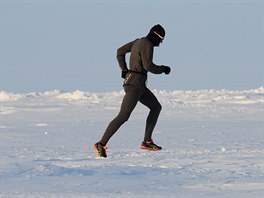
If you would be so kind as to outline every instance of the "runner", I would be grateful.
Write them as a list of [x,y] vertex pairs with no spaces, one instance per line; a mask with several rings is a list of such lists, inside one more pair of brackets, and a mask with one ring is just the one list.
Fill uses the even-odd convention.
[[[156,74],[160,74],[164,73],[168,75],[171,71],[170,67],[163,65],[159,66],[153,63],[153,49],[161,44],[165,36],[165,30],[159,23],[151,28],[147,36],[142,38],[137,39],[124,45],[117,50],[117,58],[121,71],[121,75],[124,79],[124,87],[125,95],[122,102],[119,114],[110,122],[103,135],[100,141],[94,144],[93,146],[99,157],[107,157],[106,150],[108,141],[120,127],[125,122],[128,120],[138,101],[149,108],[150,111],[146,121],[145,136],[140,148],[151,150],[161,150],[162,148],[154,143],[152,139],[152,134],[161,110],[161,105],[153,93],[146,87],[147,73],[150,72]],[[128,69],[125,57],[127,53],[130,53],[129,69]]]

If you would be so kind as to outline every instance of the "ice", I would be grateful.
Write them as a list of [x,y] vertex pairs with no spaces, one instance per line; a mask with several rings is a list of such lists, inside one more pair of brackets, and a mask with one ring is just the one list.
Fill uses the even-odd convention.
[[207,197],[214,198],[246,198],[251,197],[264,198],[264,160],[263,104],[264,88],[260,88],[248,90],[177,90],[173,91],[159,90],[153,90],[163,107],[159,120],[152,139],[164,148],[160,151],[146,151],[139,148],[142,140],[148,109],[139,103],[127,123],[122,126],[109,142],[107,152],[108,158],[104,159],[98,158],[92,148],[92,144],[99,140],[105,128],[118,112],[124,93],[119,91],[100,93],[92,93],[79,90],[69,92],[58,90],[35,93],[11,93],[4,91],[0,92],[1,109],[0,113],[1,119],[1,171],[0,175],[1,183],[1,197],[50,198],[71,197],[75,198],[98,197],[126,197],[203,198]]

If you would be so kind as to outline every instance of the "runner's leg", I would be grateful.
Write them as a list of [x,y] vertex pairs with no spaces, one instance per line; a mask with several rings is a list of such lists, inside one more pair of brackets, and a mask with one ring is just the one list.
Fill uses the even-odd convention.
[[130,86],[125,86],[125,91],[126,93],[124,97],[122,102],[120,111],[118,115],[111,121],[106,129],[100,142],[102,145],[106,145],[109,140],[120,127],[122,124],[128,120],[140,97],[140,96],[142,93],[142,89],[138,89]]
[[141,96],[139,101],[150,109],[150,111],[146,121],[146,125],[145,132],[144,141],[150,140],[152,138],[152,134],[158,119],[160,112],[162,108],[161,104],[159,102],[154,94],[148,89],[146,89],[142,96]]

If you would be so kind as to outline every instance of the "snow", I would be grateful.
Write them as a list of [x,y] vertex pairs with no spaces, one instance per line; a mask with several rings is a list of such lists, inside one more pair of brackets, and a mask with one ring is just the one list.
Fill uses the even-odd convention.
[[174,91],[158,90],[153,91],[161,103],[163,108],[153,136],[155,142],[163,147],[163,151],[147,151],[139,149],[143,136],[145,120],[149,110],[139,103],[128,122],[124,124],[109,142],[107,152],[108,158],[104,159],[98,158],[92,148],[92,144],[99,140],[105,128],[118,112],[124,93],[120,91],[101,93],[92,93],[79,90],[68,92],[57,90],[38,93],[20,93],[0,92],[1,110],[1,122],[0,126],[1,134],[1,192],[0,197],[37,198],[53,198],[121,197],[139,197],[216,198],[246,198],[250,197],[259,198],[264,198],[264,172],[263,121],[264,87],[256,89],[239,91],[235,90],[204,90],[190,91],[178,90]]

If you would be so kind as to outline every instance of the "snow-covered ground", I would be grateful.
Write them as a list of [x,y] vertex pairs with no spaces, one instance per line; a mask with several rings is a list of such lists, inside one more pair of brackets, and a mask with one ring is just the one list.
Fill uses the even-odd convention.
[[71,197],[76,198],[107,197],[118,198],[129,197],[200,198],[264,198],[264,170],[263,123],[264,87],[256,89],[240,91],[219,90],[179,91],[153,91],[163,106],[162,112],[153,137],[156,143],[165,148],[161,151],[148,151],[139,149],[143,136],[145,120],[149,110],[139,103],[127,123],[121,127],[108,144],[108,158],[104,159],[98,158],[92,148],[92,144],[99,140],[105,128],[118,112],[124,92],[94,93],[80,91],[66,92],[56,90],[39,93],[14,93],[0,92],[1,108],[1,149],[1,192],[0,197],[21,198],[64,198]]

